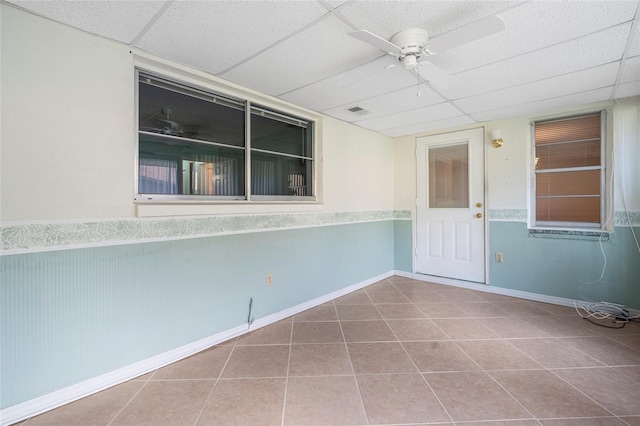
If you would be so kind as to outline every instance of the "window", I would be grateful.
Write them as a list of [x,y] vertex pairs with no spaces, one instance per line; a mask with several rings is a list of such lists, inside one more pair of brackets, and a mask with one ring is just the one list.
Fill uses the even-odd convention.
[[313,185],[314,165],[313,122],[253,104],[249,101],[231,98],[139,71],[138,102],[139,113],[138,132],[138,171],[137,192],[140,199],[254,200],[314,200]]
[[587,228],[601,228],[604,224],[604,153],[605,137],[604,126],[606,116],[604,111],[574,117],[534,122],[533,131],[535,153],[534,157],[535,177],[535,226],[546,227]]

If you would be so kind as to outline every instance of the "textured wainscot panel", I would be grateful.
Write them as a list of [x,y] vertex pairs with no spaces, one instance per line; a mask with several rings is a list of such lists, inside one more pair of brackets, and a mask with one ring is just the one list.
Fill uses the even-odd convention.
[[[252,316],[258,319],[393,270],[394,220],[381,220],[371,222],[204,237],[155,242],[5,255],[1,257],[1,378],[2,409],[77,383],[246,323],[250,296],[254,299]],[[266,287],[267,273],[273,274],[273,286]]]

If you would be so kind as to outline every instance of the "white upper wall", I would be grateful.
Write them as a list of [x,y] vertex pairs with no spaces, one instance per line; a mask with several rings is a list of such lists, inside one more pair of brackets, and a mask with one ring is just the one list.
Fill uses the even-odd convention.
[[[145,54],[132,54],[129,47],[27,13],[5,4],[0,4],[1,16],[1,151],[1,181],[0,219],[4,222],[94,219],[153,215],[241,213],[309,211],[393,210],[393,142],[391,138],[327,117],[319,121],[321,141],[318,157],[318,174],[323,181],[320,194],[322,203],[305,205],[273,204],[136,205],[134,201],[135,151],[136,147],[135,66],[156,61]],[[186,80],[190,74],[202,84],[232,86],[217,78],[170,63],[167,68],[183,71]],[[260,101],[280,108],[283,102],[253,92]],[[244,95],[251,90],[238,88]],[[168,62],[157,59],[160,65]]]
[[112,217],[133,215],[132,203],[134,123],[132,57],[126,47],[20,11],[5,5],[0,5],[2,9],[1,22],[1,75],[2,101],[1,217],[3,221],[84,217]]

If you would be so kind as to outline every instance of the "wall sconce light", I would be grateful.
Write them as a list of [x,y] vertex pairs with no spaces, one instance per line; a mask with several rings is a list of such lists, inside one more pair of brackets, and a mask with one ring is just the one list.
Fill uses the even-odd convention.
[[491,131],[491,135],[492,145],[495,148],[501,148],[504,142],[502,138],[501,137],[501,129],[496,129]]

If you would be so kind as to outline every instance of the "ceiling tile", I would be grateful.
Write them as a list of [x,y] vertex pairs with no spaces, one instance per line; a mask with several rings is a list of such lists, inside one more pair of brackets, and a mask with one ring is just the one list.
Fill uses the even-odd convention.
[[454,101],[459,108],[467,113],[475,113],[499,109],[506,107],[524,104],[555,97],[577,93],[597,87],[613,86],[619,67],[619,61],[586,70],[568,74],[539,81]]
[[629,57],[638,56],[640,55],[640,25],[636,25],[634,30],[632,34],[630,34],[630,49],[627,56]]
[[640,80],[640,55],[635,57],[629,58],[624,62],[623,68],[621,72],[619,82],[622,83],[630,82]]
[[319,111],[352,103],[403,88],[415,82],[415,77],[398,67],[385,69],[386,65],[394,64],[396,62],[390,57],[384,56],[365,64],[283,95],[282,98],[291,102]]
[[219,73],[239,63],[322,16],[328,11],[315,1],[225,1],[175,1],[138,42],[137,46],[159,56],[190,65],[215,74]]
[[505,61],[496,63],[455,75],[449,88],[442,90],[442,93],[450,99],[456,99],[471,96],[573,72],[620,60],[622,56],[628,33],[630,24],[624,24],[597,33],[530,53]]
[[389,115],[372,119],[361,120],[355,122],[360,126],[376,131],[429,122],[461,115],[461,112],[454,106],[449,103],[441,103],[439,104],[404,112]]
[[[444,102],[444,99],[423,83],[420,87],[420,96],[417,96],[418,87],[414,84],[409,87],[390,93],[378,96],[355,103],[323,111],[326,114],[343,120],[351,122],[364,119],[368,120],[403,111],[414,110],[419,108]],[[370,112],[366,115],[359,115],[349,111],[348,108],[357,106]]]
[[380,132],[381,133],[392,137],[396,137],[421,133],[431,131],[456,127],[475,123],[474,120],[467,116],[459,116],[451,118],[425,123],[391,129],[387,129]]
[[236,83],[274,95],[285,93],[336,74],[340,70],[349,69],[369,61],[380,55],[376,52],[362,52],[361,42],[346,35],[351,29],[339,19],[330,16],[233,69],[220,76]]
[[456,73],[527,53],[545,47],[550,46],[595,32],[633,19],[637,6],[637,2],[621,1],[570,1],[566,2],[534,1],[519,6],[498,14],[505,22],[506,30],[482,40],[455,48],[445,52],[439,52],[433,59],[434,63],[451,73]]
[[582,93],[559,97],[506,108],[471,115],[476,121],[486,121],[511,118],[514,117],[539,114],[547,114],[556,111],[581,106],[587,104],[609,100],[612,90],[609,86],[609,88],[602,88]]
[[11,3],[59,22],[99,35],[130,44],[166,1],[39,1],[22,1],[18,0]]
[[620,99],[640,95],[640,80],[636,80],[635,82],[631,82],[622,84],[617,87],[615,93],[615,99]]

